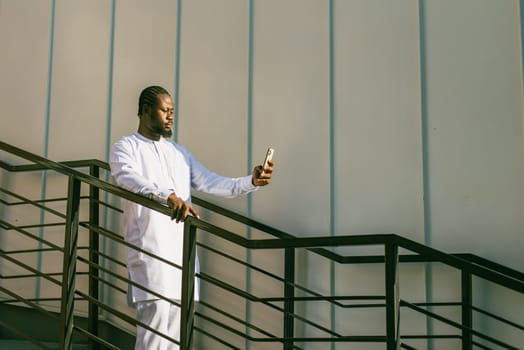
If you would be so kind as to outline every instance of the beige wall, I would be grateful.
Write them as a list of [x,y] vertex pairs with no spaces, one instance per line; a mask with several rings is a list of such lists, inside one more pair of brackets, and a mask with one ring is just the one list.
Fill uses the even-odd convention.
[[[211,199],[215,202],[299,236],[374,233],[396,233],[448,252],[470,252],[523,271],[524,249],[523,87],[521,22],[519,0],[489,0],[334,0],[331,22],[329,0],[266,0],[116,1],[112,18],[112,1],[56,0],[53,14],[51,0],[0,0],[0,104],[4,107],[0,123],[0,140],[56,160],[96,158],[106,160],[109,144],[136,129],[136,101],[141,88],[157,83],[174,92],[178,105],[177,140],[187,146],[207,167],[229,176],[242,175],[260,161],[268,144],[276,148],[276,166],[273,184],[248,198]],[[336,267],[335,272],[306,253],[298,258],[307,266],[298,274],[301,284],[328,290],[333,278],[335,290],[353,293],[380,290],[382,281],[375,267]],[[426,282],[423,266],[411,266],[402,271],[405,297],[421,300],[455,295],[439,286],[450,277],[438,268]],[[347,313],[336,313],[335,319],[341,330],[381,329],[382,315],[371,315],[367,323]],[[480,289],[479,303],[488,304],[505,293],[488,287]],[[329,309],[319,307],[308,312],[329,325]],[[204,255],[202,261],[218,274],[231,272],[217,268],[212,255]],[[36,196],[40,195],[40,178],[28,183]],[[426,323],[407,318],[406,322],[424,332]],[[114,304],[125,308],[122,297],[108,294]],[[275,265],[274,260],[257,254],[250,258]],[[238,284],[245,285],[245,272],[239,268]],[[263,288],[255,277],[248,288]],[[47,191],[54,192],[54,181],[48,178]],[[108,222],[118,228],[117,218]]]

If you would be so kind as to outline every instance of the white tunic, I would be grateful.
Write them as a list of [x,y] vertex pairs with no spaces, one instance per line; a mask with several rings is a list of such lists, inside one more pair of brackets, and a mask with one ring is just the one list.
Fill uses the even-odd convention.
[[[137,133],[119,139],[112,147],[110,157],[111,172],[118,185],[136,193],[144,195],[166,204],[168,196],[173,192],[183,200],[190,203],[191,199],[191,188],[220,196],[231,197],[246,193],[257,189],[252,183],[252,177],[229,178],[218,175],[210,171],[195,159],[189,151],[182,146],[163,138],[158,141],[151,140]],[[123,200],[125,238],[130,243],[181,266],[182,261],[183,239],[183,223],[177,223],[165,215],[127,200]],[[135,249],[128,248],[127,257],[127,267],[131,280],[171,299],[181,300],[181,270],[171,266]],[[127,298],[130,303],[158,298],[133,285]]]

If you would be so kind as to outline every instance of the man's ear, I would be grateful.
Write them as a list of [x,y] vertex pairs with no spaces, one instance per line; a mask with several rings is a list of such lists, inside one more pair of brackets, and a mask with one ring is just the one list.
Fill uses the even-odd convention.
[[147,116],[149,117],[151,114],[151,108],[152,108],[150,104],[146,103],[144,103],[142,109],[142,116],[146,115]]

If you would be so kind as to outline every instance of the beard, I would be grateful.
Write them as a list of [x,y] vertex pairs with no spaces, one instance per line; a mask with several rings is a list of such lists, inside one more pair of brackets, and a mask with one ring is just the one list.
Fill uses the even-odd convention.
[[160,132],[160,135],[165,138],[171,138],[173,134],[173,133],[171,129],[167,130],[162,128]]
[[161,136],[165,138],[171,138],[173,133],[172,130],[173,129],[168,129],[164,128],[162,124],[158,123],[154,123],[152,126],[152,131],[159,134]]

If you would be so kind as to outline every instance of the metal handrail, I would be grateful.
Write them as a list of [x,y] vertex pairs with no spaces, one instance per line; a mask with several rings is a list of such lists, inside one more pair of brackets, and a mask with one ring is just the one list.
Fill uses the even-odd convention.
[[[170,216],[170,209],[154,201],[83,173],[77,171],[71,168],[95,166],[109,171],[108,163],[95,159],[60,162],[56,163],[0,141],[0,149],[36,163],[35,164],[23,165],[12,165],[0,160],[0,167],[12,172],[19,172],[45,170],[54,170],[65,175],[73,175],[86,183],[102,190],[132,201]],[[236,221],[274,236],[281,239],[292,239],[298,237],[285,232],[227,209],[192,195],[193,203]],[[493,262],[470,253],[452,254],[441,254],[453,256],[508,276],[515,279],[524,280],[524,273]],[[345,256],[326,250],[315,250],[320,254],[340,263],[360,263],[383,262],[383,256]],[[409,256],[404,257],[404,262],[425,262],[432,261],[433,252],[429,257]],[[417,242],[392,234],[404,240],[408,246],[412,244],[420,246]],[[362,243],[350,243],[350,245],[368,245],[373,244],[368,242]],[[380,237],[380,235],[364,235],[369,242],[369,237]],[[255,242],[245,248],[256,249]],[[325,239],[325,237],[317,237],[316,239]],[[377,242],[376,245],[383,244],[383,242]],[[339,236],[335,239],[345,236]],[[288,241],[294,243],[297,241]]]
[[[398,314],[394,304],[415,309],[419,306],[400,300],[396,288],[397,262],[440,262],[458,269],[470,279],[474,275],[524,294],[524,275],[520,272],[471,254],[446,254],[395,234],[355,235],[347,236],[298,238],[290,234],[261,223],[193,196],[193,203],[278,238],[270,239],[247,239],[210,223],[190,217],[186,222],[186,247],[190,252],[196,245],[196,229],[209,233],[242,247],[253,250],[278,249],[294,254],[294,249],[304,248],[340,264],[371,263],[386,263],[388,285],[384,299],[388,317],[387,328],[387,336],[369,337],[364,338],[339,336],[330,341],[362,340],[387,342],[389,350],[400,346],[398,331]],[[85,183],[96,189],[133,201],[151,209],[170,215],[170,209],[144,196],[133,193],[89,175],[77,171],[72,167],[88,167],[97,173],[99,168],[109,170],[108,164],[95,159],[57,163],[15,147],[0,141],[0,149],[25,159],[34,163],[26,165],[12,165],[0,160],[0,167],[12,172],[52,170],[69,177],[73,189],[67,199],[76,198],[76,204],[80,199],[79,193],[74,194],[74,186],[78,187],[80,183]],[[338,254],[324,248],[341,245],[347,246],[362,245],[380,245],[385,247],[386,255],[362,256],[351,256]],[[185,296],[182,301],[183,309],[191,310],[190,295],[192,285],[191,260],[187,260],[183,266]],[[277,337],[271,336],[267,341],[283,342],[285,349],[296,348],[293,342],[326,340],[330,338],[315,338]],[[66,223],[73,232],[76,226],[82,226],[99,235],[103,230],[95,224],[75,222],[68,210]],[[300,299],[290,295],[280,298],[258,298],[244,294],[250,299],[266,303],[281,301],[291,303]],[[468,325],[457,325],[463,332],[463,341],[472,335],[492,341],[492,339],[470,329]],[[192,340],[191,329],[184,329],[181,340],[182,348],[191,348]],[[293,308],[283,307],[280,311],[290,320],[298,316],[293,313]],[[193,315],[204,317],[201,313],[183,312],[188,318],[183,324],[192,324]],[[47,210],[41,201],[34,201],[21,197],[20,200]],[[286,276],[283,281],[290,289],[301,288]],[[98,263],[80,259],[95,271],[102,268]],[[416,254],[401,255],[397,253],[399,248],[406,249]],[[94,205],[104,204],[97,197],[89,196]],[[8,223],[2,222],[2,227],[21,231],[19,227],[10,227]],[[86,295],[81,296],[96,304],[96,298]],[[209,281],[212,277],[201,273],[200,278]],[[429,316],[439,319],[438,315],[425,311]],[[248,340],[259,341],[265,340],[246,336]],[[223,287],[232,291],[233,287],[224,283]],[[79,294],[73,291],[65,291],[63,296],[67,297],[68,293]],[[335,303],[337,298],[323,298]],[[402,348],[410,348],[407,344],[402,344]],[[75,249],[69,245],[63,249]],[[66,270],[71,271],[64,265],[64,277]],[[72,329],[72,324],[63,325]],[[472,306],[466,305],[471,313]],[[71,338],[68,333],[63,336]],[[95,255],[101,254],[95,250]],[[473,344],[470,338],[468,344]],[[511,349],[509,345],[501,343]],[[69,277],[75,279],[70,273]],[[317,296],[319,300],[323,297]]]
[[[95,166],[109,171],[109,163],[94,159],[59,162],[54,162],[0,141],[0,149],[36,163],[35,164],[19,165],[12,165],[0,160],[0,167],[12,172],[19,172],[45,170],[54,170],[65,175],[73,175],[83,182],[115,195],[132,201],[170,216],[170,209],[153,200],[126,190],[89,175],[77,171],[71,168]],[[457,269],[475,264],[482,267],[485,271],[489,270],[516,280],[524,281],[524,273],[507,267],[470,253],[446,254],[395,234],[388,235],[403,240],[407,248],[418,253],[420,255],[400,255],[401,262],[433,262],[436,255],[440,257],[444,263],[453,265],[458,263]],[[275,242],[281,247],[286,244],[280,239],[291,239],[285,242],[297,244],[297,239],[303,242],[309,238],[299,238],[295,235],[288,233],[219,206],[196,196],[192,196],[193,203],[250,227],[266,233],[278,238]],[[384,255],[358,256],[343,255],[324,249],[315,249],[311,247],[313,251],[336,262],[343,264],[352,263],[384,263]],[[381,234],[366,234],[363,242],[346,242],[350,245],[382,245]],[[344,237],[359,237],[355,235],[349,236],[336,236],[331,238],[345,245]],[[257,240],[250,240],[254,243],[247,243],[245,248],[257,249]],[[430,253],[426,256],[420,256],[421,252],[415,246]],[[315,237],[314,240],[325,240],[327,237]],[[447,260],[446,256],[451,256],[461,260],[452,259]],[[373,244],[373,237],[377,237],[378,241]],[[270,247],[263,245],[263,249]],[[482,275],[478,277],[489,278]],[[301,243],[307,245],[310,243]]]

